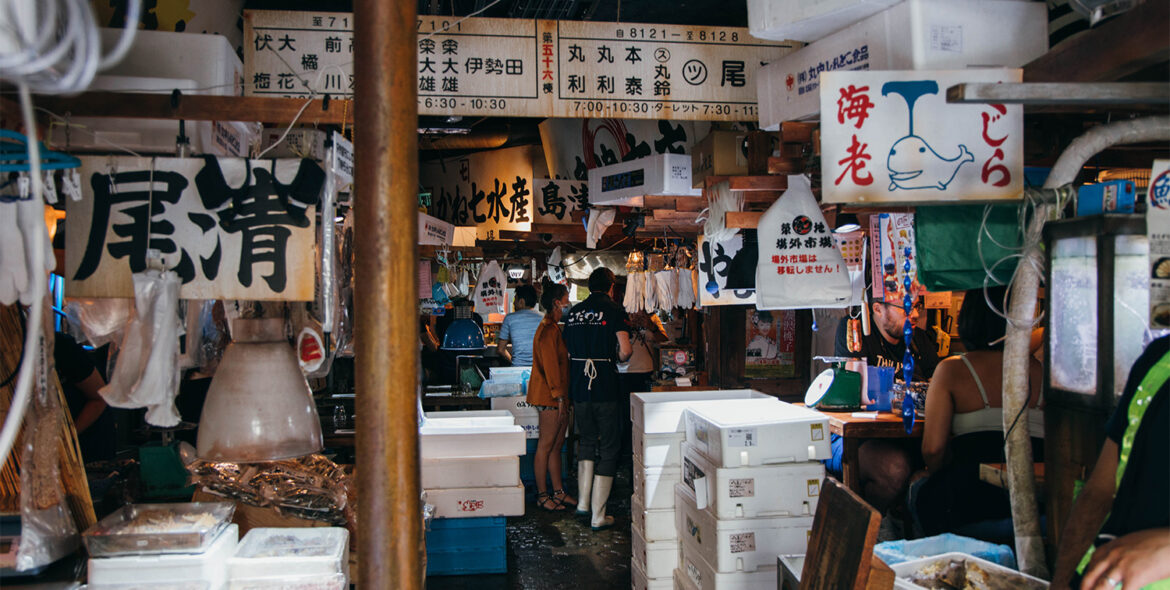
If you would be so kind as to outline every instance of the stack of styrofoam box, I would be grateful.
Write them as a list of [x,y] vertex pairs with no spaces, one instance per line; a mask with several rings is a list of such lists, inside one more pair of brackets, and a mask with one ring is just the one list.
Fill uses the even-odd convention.
[[240,543],[234,554],[227,562],[229,590],[248,590],[302,588],[311,588],[323,590],[343,590],[349,587],[349,535],[347,529],[338,527],[272,528],[262,527],[251,529]]
[[683,481],[675,486],[675,514],[681,548],[681,566],[674,576],[698,590],[736,589],[740,590],[771,589],[777,588],[777,554],[805,554],[824,471],[820,460],[830,457],[828,417],[815,411],[774,400],[749,399],[691,406],[685,411],[686,441],[682,447]]
[[[507,410],[515,417],[516,423],[524,428],[526,438],[534,440],[539,438],[539,411],[527,403],[526,388],[523,388],[518,395],[498,397],[490,397],[491,410]],[[516,367],[491,368],[489,378],[494,379],[522,379],[526,382],[528,376],[523,373],[530,373],[531,367]]]
[[519,480],[519,456],[525,453],[524,430],[515,424],[511,414],[503,411],[428,412],[425,422],[419,429],[422,485],[429,503],[435,506],[435,518],[463,518],[497,516],[518,516],[524,514],[524,489]]
[[679,549],[674,510],[675,506],[674,485],[681,480],[681,444],[685,438],[684,411],[692,405],[730,400],[757,399],[763,401],[776,401],[772,397],[756,391],[745,390],[721,390],[635,393],[631,397],[631,413],[634,463],[633,482],[634,493],[631,501],[632,525],[632,582],[634,590],[673,589],[672,574],[678,563]]
[[[129,52],[120,62],[96,77],[88,89],[93,90],[169,94],[176,89],[185,94],[237,96],[242,93],[243,64],[225,37],[218,35],[139,30]],[[52,127],[47,142],[50,147],[69,151],[112,152],[125,148],[144,154],[175,153],[180,121],[149,119],[131,119],[92,117],[76,117],[69,122],[81,128]],[[257,123],[218,121],[188,121],[186,128],[193,153],[221,156],[247,156],[253,144],[259,141],[261,126]],[[103,52],[108,53],[121,36],[121,29],[100,29]]]
[[894,4],[900,0],[747,0],[748,19],[750,34],[754,37],[762,39],[813,42],[875,14]]
[[[962,69],[972,67],[1020,67],[1047,52],[1047,11],[1044,4],[1014,0],[906,0],[784,56],[761,69],[756,77],[761,128],[775,131],[781,122],[816,118],[820,110],[819,76],[825,72],[837,70],[905,70]],[[867,9],[877,3],[855,2],[856,8]]]
[[239,527],[235,524],[228,524],[202,553],[158,553],[92,558],[88,560],[88,587],[99,590],[123,587],[128,584],[140,584],[144,586],[159,587],[182,583],[203,584],[205,588],[219,589],[224,587],[228,578],[227,563],[236,550],[239,537]]

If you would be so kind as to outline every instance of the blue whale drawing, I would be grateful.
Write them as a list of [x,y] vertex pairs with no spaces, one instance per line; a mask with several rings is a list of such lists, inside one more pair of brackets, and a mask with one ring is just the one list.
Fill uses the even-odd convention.
[[945,190],[965,163],[974,162],[974,157],[965,145],[959,144],[959,154],[949,159],[942,157],[921,137],[911,134],[901,138],[891,147],[887,160],[887,166],[890,176],[889,191],[900,189],[904,190],[931,189]]

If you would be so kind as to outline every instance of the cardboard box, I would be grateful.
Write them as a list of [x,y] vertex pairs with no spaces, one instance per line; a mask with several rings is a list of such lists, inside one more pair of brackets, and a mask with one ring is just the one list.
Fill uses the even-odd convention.
[[747,0],[749,30],[752,36],[761,39],[813,42],[871,16],[898,2],[900,0]]
[[989,66],[1020,67],[1047,52],[1047,12],[1045,4],[1010,0],[907,0],[792,53],[761,69],[756,77],[761,128],[775,131],[781,122],[816,119],[820,111],[819,76],[828,70],[903,70],[958,69]]
[[692,187],[703,188],[705,177],[714,176],[748,175],[748,163],[744,143],[747,132],[713,130],[692,149]]
[[643,197],[647,195],[671,195],[702,196],[702,191],[692,187],[691,156],[684,154],[658,154],[655,155],[592,169],[588,171],[589,201],[593,205],[642,207],[644,203]]

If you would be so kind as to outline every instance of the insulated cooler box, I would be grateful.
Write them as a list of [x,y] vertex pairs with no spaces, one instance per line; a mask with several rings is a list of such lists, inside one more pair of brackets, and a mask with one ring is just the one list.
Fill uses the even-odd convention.
[[509,426],[516,424],[513,413],[504,410],[467,410],[463,411],[428,412],[424,414],[427,426],[444,427],[476,427]]
[[815,119],[820,111],[820,73],[839,70],[952,70],[979,67],[1020,67],[1045,54],[1048,50],[1047,11],[1043,3],[1012,0],[906,0],[778,59],[758,71],[756,80],[761,129],[776,130],[783,121]]
[[652,579],[669,578],[679,563],[679,541],[646,541],[639,531],[633,530],[631,534],[631,541],[632,561],[636,567],[641,567],[646,576]]
[[673,576],[666,576],[659,578],[649,578],[646,574],[643,566],[638,560],[633,559],[631,569],[632,590],[675,590]]
[[527,403],[525,394],[516,396],[494,397],[490,398],[491,407],[493,411],[508,411],[514,416],[516,424],[520,425],[525,431],[526,438],[535,439],[539,438],[539,411]]
[[674,507],[674,499],[673,488],[675,484],[681,481],[681,467],[645,467],[635,460],[633,479],[633,498],[638,500],[646,510],[654,510],[669,509]]
[[226,564],[231,587],[295,587],[316,581],[328,586],[340,576],[342,585],[349,579],[349,535],[347,529],[339,527],[280,528],[261,527],[250,530]]
[[741,399],[761,399],[778,401],[775,397],[750,389],[738,390],[713,390],[666,392],[640,392],[631,395],[631,420],[635,431],[641,431],[647,434],[682,433],[686,431],[686,424],[682,414],[691,403],[703,401]]
[[434,517],[439,518],[462,518],[504,516],[522,516],[524,512],[524,488],[522,484],[511,487],[426,489],[427,502],[435,507]]
[[650,467],[676,467],[681,465],[680,445],[685,439],[685,432],[659,433],[646,434],[641,431],[635,426],[632,430],[633,448],[633,456],[644,465]]
[[719,519],[751,518],[773,516],[814,516],[824,473],[824,466],[820,462],[792,463],[754,467],[722,468],[715,465],[688,443],[683,443],[682,481],[691,491],[699,508],[708,510]]
[[419,428],[420,440],[420,455],[422,459],[432,459],[519,456],[526,453],[525,433],[523,428],[515,425],[507,426],[447,427],[428,424]]
[[718,572],[751,572],[762,569],[775,569],[777,554],[805,553],[814,517],[773,517],[727,520],[719,520],[708,511],[698,509],[689,489],[680,483],[676,488],[676,516],[680,542],[692,549]]
[[767,400],[739,400],[715,405],[706,404],[686,409],[687,442],[710,459],[717,467],[733,467],[822,460],[830,457],[828,417],[821,413],[782,402]]
[[676,541],[678,537],[675,521],[675,510],[672,508],[652,510],[646,510],[638,496],[633,496],[631,500],[631,512],[632,528],[640,532],[647,541]]
[[718,573],[707,563],[688,545],[684,543],[681,549],[681,561],[676,576],[684,579],[682,586],[690,590],[775,590],[777,586],[777,571],[773,565],[772,569],[762,569],[750,572]]
[[145,584],[149,585],[185,582],[206,582],[209,588],[222,588],[227,581],[227,563],[237,549],[239,527],[235,524],[228,524],[204,552],[188,554],[174,553],[130,555],[111,557],[92,558],[88,560],[88,582],[91,586],[102,585]]
[[875,14],[896,3],[899,0],[747,0],[748,19],[750,35],[757,38],[782,41],[787,40],[812,42]]
[[504,456],[498,457],[460,458],[446,459],[422,459],[421,464],[421,488],[426,489],[455,488],[512,487],[520,484],[520,456]]

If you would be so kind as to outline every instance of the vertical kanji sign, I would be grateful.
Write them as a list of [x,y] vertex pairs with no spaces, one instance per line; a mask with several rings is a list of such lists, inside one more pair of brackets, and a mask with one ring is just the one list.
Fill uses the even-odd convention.
[[1022,72],[1017,69],[975,69],[954,71],[836,71],[823,74],[821,84],[822,183],[824,203],[924,203],[1016,200],[1023,195],[1023,111],[1020,105],[986,104],[947,104],[945,95],[948,87],[960,83],[1020,82]]

